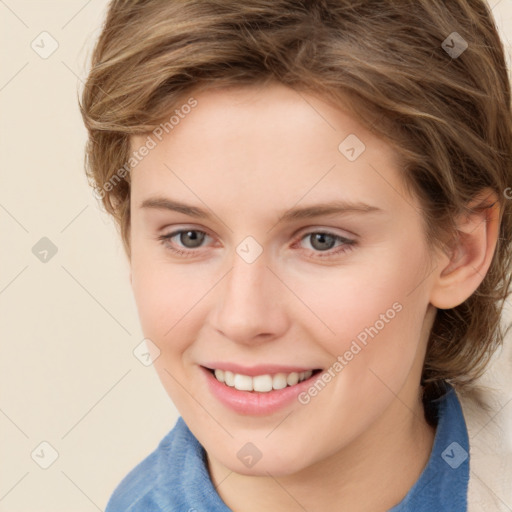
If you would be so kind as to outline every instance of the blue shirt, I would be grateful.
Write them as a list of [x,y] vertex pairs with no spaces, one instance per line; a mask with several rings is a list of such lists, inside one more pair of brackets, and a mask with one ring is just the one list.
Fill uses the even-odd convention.
[[[174,427],[160,442],[157,448],[133,469],[120,483],[110,498],[105,512],[231,512],[214,488],[206,466],[205,451],[180,417]],[[453,388],[449,387],[447,393],[433,402],[437,412],[438,422],[432,452],[426,467],[404,499],[388,512],[467,512],[467,492],[469,477],[469,443],[466,424],[458,398]]]

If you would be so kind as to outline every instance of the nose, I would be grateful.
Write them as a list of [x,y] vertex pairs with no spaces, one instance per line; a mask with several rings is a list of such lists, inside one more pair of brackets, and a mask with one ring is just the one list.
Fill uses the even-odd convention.
[[285,291],[282,284],[267,266],[266,260],[261,257],[253,263],[248,263],[236,255],[233,261],[233,266],[223,280],[215,298],[215,308],[211,320],[213,327],[222,335],[239,344],[255,344],[273,340],[283,336],[289,325],[289,319],[287,313]]

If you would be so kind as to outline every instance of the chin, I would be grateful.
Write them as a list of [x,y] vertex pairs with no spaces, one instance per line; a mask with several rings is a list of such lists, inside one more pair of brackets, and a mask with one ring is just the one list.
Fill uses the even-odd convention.
[[[263,447],[260,445],[261,450],[251,443],[242,444],[238,441],[231,445],[225,446],[220,452],[218,444],[215,450],[208,452],[209,458],[213,458],[229,470],[238,474],[249,476],[264,476],[285,477],[300,472],[316,462],[310,455],[304,453],[304,448],[301,446],[291,447],[285,443],[276,443],[275,445],[268,443]],[[225,456],[235,452],[235,456]],[[287,452],[282,453],[283,446]]]
[[274,477],[285,477],[298,472],[305,468],[303,461],[300,467],[290,461],[264,460],[263,456],[251,469],[240,462],[238,459],[228,461],[225,465],[229,470],[241,475],[250,476],[262,476],[267,477],[270,475]]

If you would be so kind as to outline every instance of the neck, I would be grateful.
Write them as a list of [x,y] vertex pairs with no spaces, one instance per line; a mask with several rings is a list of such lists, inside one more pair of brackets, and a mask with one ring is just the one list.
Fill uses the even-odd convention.
[[276,512],[314,511],[334,509],[339,512],[351,512],[386,511],[401,501],[419,477],[428,461],[433,445],[435,430],[426,422],[420,395],[416,392],[414,396],[397,396],[383,415],[361,436],[331,456],[297,472],[281,477],[256,477],[233,473],[208,455],[208,461],[211,478],[221,498],[235,512],[255,512],[266,508]]

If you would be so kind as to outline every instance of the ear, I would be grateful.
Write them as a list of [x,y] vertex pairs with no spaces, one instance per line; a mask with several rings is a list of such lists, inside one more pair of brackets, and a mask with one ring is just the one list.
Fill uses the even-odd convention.
[[472,212],[456,219],[457,229],[457,236],[448,243],[437,261],[435,278],[431,292],[430,300],[431,304],[440,309],[449,309],[458,306],[471,296],[481,283],[488,271],[492,260],[498,239],[500,223],[500,207],[497,194],[492,190],[487,188],[481,191],[468,205]]

